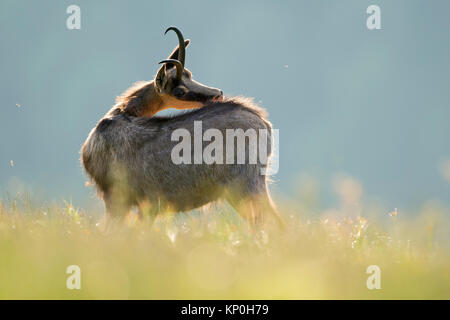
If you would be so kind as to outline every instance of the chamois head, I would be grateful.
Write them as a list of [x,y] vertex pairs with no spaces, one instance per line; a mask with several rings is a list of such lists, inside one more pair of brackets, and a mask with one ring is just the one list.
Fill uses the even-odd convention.
[[165,31],[165,35],[170,30],[174,31],[178,36],[179,44],[174,50],[167,60],[162,60],[159,64],[163,64],[157,73],[155,80],[155,87],[163,103],[163,108],[168,107],[182,109],[199,107],[203,106],[206,101],[214,99],[222,99],[223,95],[222,91],[216,88],[209,87],[193,80],[191,72],[185,68],[185,49],[188,45],[190,40],[185,41],[181,32],[177,27],[170,27]]

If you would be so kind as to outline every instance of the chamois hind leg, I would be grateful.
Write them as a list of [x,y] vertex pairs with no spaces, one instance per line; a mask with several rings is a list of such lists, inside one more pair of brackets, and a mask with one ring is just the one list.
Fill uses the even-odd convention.
[[257,229],[261,227],[262,221],[261,217],[257,216],[257,212],[254,208],[254,203],[253,205],[252,197],[247,197],[239,198],[234,196],[230,196],[226,198],[229,203],[243,219],[245,219],[251,229]]
[[258,212],[264,217],[266,222],[269,219],[275,220],[275,224],[283,230],[285,230],[286,226],[284,221],[277,210],[274,204],[266,187],[263,192],[253,197],[252,200],[254,204],[254,209]]
[[285,224],[275,207],[271,199],[266,186],[258,192],[240,193],[241,194],[236,193],[227,195],[226,199],[235,210],[249,223],[252,228],[261,228],[268,219],[267,218],[275,219],[277,224],[281,229],[285,230]]

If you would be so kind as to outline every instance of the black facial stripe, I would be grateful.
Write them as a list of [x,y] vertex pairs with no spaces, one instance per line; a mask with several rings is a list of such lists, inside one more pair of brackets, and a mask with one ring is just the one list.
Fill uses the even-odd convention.
[[209,96],[205,95],[190,91],[189,91],[179,100],[189,101],[193,101],[204,102],[212,98],[214,96]]

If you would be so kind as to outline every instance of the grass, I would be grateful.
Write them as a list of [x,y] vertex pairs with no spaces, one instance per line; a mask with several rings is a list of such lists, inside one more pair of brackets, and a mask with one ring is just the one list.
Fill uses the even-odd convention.
[[[450,299],[450,254],[448,243],[448,222],[445,215],[440,215],[432,210],[426,210],[415,218],[407,218],[401,215],[390,216],[383,213],[379,221],[363,217],[313,218],[301,213],[293,205],[282,208],[288,222],[288,229],[284,232],[273,230],[257,233],[249,233],[245,224],[226,207],[218,206],[188,214],[161,217],[152,225],[131,219],[113,231],[106,231],[100,215],[74,208],[70,203],[53,204],[45,206],[34,205],[27,195],[16,198],[8,197],[0,202],[0,299],[264,299]],[[66,285],[66,267],[77,264],[81,269],[81,290],[67,290]],[[367,277],[366,270],[369,265],[378,265],[381,270],[381,290],[369,290],[366,286]]]

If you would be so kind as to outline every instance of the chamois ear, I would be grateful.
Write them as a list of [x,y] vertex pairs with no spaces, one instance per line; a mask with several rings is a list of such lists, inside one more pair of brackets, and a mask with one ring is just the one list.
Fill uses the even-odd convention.
[[[174,50],[169,56],[168,59],[173,59],[177,60],[178,58],[179,46],[177,46]],[[190,40],[188,39],[184,41],[185,45],[185,47],[189,47],[188,46],[190,42]],[[172,64],[170,64],[166,67],[170,68],[168,67],[173,67],[174,65]]]
[[166,64],[163,64],[158,71],[156,76],[155,79],[155,86],[158,93],[160,94],[163,92],[165,75],[166,73]]

